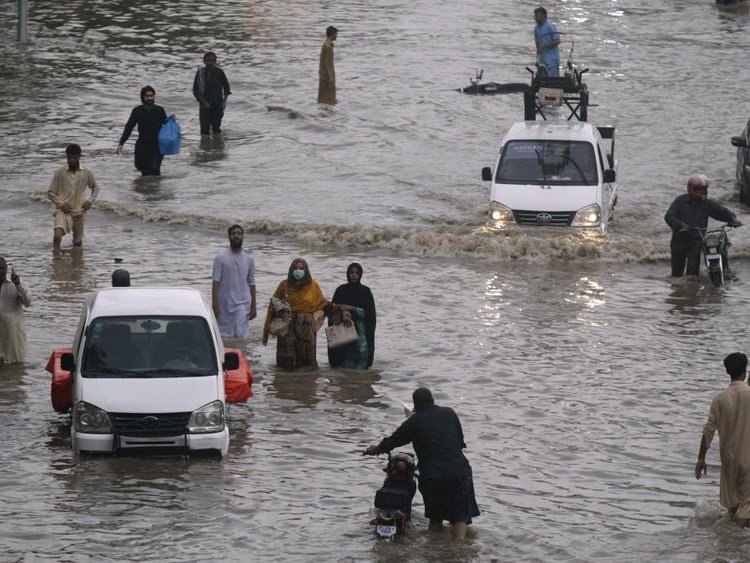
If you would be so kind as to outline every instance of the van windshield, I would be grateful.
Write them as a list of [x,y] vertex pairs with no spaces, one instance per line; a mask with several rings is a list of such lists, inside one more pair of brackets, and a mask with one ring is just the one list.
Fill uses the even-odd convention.
[[584,141],[563,141],[559,140],[541,141],[517,141],[508,141],[503,150],[495,177],[495,183],[545,185],[598,185],[598,176],[595,155],[592,144]]
[[218,374],[216,355],[210,329],[206,320],[200,317],[105,317],[95,319],[85,332],[86,343],[82,361],[82,377],[136,378],[159,377],[184,377],[214,375]]

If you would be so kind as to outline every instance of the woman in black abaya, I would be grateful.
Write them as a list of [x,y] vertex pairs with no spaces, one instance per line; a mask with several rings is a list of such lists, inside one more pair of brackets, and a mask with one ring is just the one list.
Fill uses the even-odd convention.
[[[342,367],[350,369],[368,369],[373,363],[375,346],[374,337],[376,325],[376,311],[374,299],[371,290],[361,283],[363,272],[362,266],[356,262],[349,265],[346,272],[348,283],[340,285],[336,290],[332,299],[333,303],[355,306],[355,312],[350,314],[360,337],[359,341],[349,345],[328,350],[329,362],[332,367]],[[351,313],[343,312],[344,316]]]

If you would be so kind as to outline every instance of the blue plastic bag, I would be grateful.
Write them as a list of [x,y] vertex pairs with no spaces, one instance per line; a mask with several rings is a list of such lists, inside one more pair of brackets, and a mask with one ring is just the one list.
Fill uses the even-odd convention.
[[158,137],[159,150],[162,155],[176,155],[180,153],[181,128],[174,115],[170,115],[162,126],[159,132]]

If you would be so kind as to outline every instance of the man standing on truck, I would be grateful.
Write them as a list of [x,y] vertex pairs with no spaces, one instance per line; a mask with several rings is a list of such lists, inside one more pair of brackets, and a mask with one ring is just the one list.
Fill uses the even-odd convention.
[[249,320],[256,318],[255,260],[253,255],[244,251],[242,247],[244,235],[244,231],[240,225],[235,224],[228,228],[229,248],[222,251],[215,257],[213,265],[212,288],[212,308],[218,323],[221,335],[228,338],[247,338],[249,334]]
[[543,7],[539,7],[534,10],[534,15],[536,23],[534,34],[537,53],[537,65],[545,67],[549,77],[559,77],[560,56],[559,51],[559,46],[561,42],[560,35],[557,31],[555,24],[547,18],[547,10]]
[[672,229],[672,236],[670,244],[672,277],[682,277],[687,264],[687,275],[695,276],[699,275],[702,245],[701,230],[706,230],[708,223],[708,218],[726,222],[732,226],[738,226],[742,224],[731,211],[714,200],[707,199],[708,179],[705,175],[699,174],[690,176],[687,185],[687,193],[677,196],[667,211],[664,218],[666,222]]

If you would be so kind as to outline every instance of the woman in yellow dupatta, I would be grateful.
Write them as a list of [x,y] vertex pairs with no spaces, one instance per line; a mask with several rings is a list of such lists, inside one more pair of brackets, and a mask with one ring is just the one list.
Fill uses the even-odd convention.
[[[292,309],[292,316],[287,334],[277,337],[276,361],[279,367],[291,370],[301,367],[317,367],[316,352],[316,342],[317,332],[321,327],[326,316],[330,315],[333,310],[349,310],[350,306],[333,304],[323,296],[320,286],[311,276],[307,262],[301,258],[296,258],[290,265],[287,278],[279,283],[273,297],[286,300]],[[273,307],[269,305],[264,325],[262,341],[265,346],[268,341],[270,324],[275,314]]]

